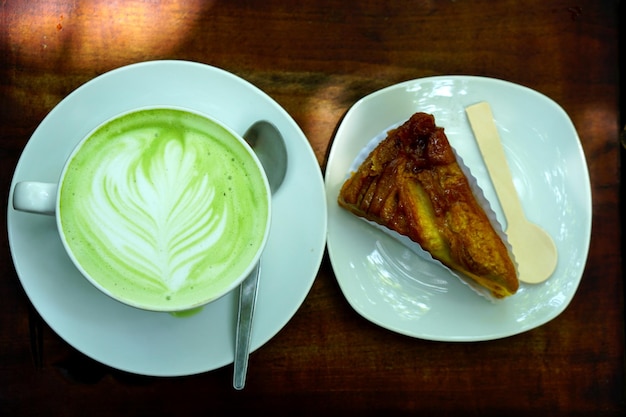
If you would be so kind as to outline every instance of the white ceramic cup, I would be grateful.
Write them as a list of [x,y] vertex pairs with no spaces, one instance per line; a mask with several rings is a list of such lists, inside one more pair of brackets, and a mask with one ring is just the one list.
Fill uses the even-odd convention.
[[154,311],[182,311],[196,308],[219,298],[239,285],[259,260],[269,234],[271,214],[271,193],[263,167],[249,145],[231,129],[210,118],[185,109],[163,107],[140,109],[119,115],[102,124],[81,140],[67,159],[59,179],[54,183],[27,181],[17,183],[13,191],[13,208],[20,211],[55,216],[58,231],[68,256],[84,276],[99,290],[119,301],[137,308]]

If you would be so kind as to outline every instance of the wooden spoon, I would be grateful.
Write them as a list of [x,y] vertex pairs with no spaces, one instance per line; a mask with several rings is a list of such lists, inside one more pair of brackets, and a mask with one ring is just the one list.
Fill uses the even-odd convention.
[[547,232],[526,218],[518,195],[514,187],[512,177],[494,120],[490,106],[487,102],[481,102],[465,108],[467,115],[505,216],[507,223],[506,233],[518,266],[519,280],[526,283],[539,283],[544,281],[552,275],[557,263],[557,250],[553,240]]

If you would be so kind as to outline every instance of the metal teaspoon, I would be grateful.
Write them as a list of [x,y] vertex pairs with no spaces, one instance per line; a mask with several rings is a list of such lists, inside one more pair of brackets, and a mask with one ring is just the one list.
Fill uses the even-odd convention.
[[[272,194],[278,190],[282,183],[286,173],[287,165],[287,154],[285,142],[281,134],[273,124],[263,120],[255,122],[242,136],[252,148],[259,159],[265,171]],[[250,349],[250,340],[254,310],[256,304],[257,290],[260,273],[260,260],[251,273],[243,282],[240,287],[239,302],[236,333],[234,362],[233,387],[238,390],[244,389]]]

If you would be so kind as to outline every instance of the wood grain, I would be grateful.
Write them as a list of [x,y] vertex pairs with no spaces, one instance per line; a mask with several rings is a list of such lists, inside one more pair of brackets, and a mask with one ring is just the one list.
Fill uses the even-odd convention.
[[358,415],[533,415],[621,416],[624,411],[624,328],[619,205],[619,136],[620,130],[618,46],[619,1],[514,1],[416,0],[411,2],[322,0],[314,2],[284,2],[276,0],[186,1],[39,0],[0,3],[0,182],[6,193],[1,215],[6,216],[8,191],[15,166],[32,132],[51,109],[70,92],[101,73],[126,64],[153,59],[186,59],[214,65],[247,79],[276,99],[294,118],[308,138],[323,171],[334,133],[344,114],[356,100],[376,90],[405,80],[440,74],[466,74],[496,77],[525,85],[551,97],[567,111],[577,129],[589,165],[593,196],[593,234],[585,273],[575,298],[560,316],[540,328],[503,340],[460,344],[423,341],[389,332],[361,318],[347,303],[338,286],[329,259],[325,257],[311,291],[296,315],[277,336],[251,356],[246,390],[236,393],[231,386],[231,366],[187,378],[153,378],[130,375],[101,365],[78,353],[43,323],[43,363],[39,370],[32,363],[29,336],[29,302],[16,275],[9,251],[6,224],[2,222],[0,268],[0,415],[198,415],[261,411],[273,415],[309,415],[351,413]]

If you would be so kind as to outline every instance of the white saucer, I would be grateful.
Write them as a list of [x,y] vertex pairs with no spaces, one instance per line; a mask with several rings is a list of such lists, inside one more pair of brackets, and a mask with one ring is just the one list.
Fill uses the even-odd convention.
[[[589,174],[579,138],[569,117],[554,101],[533,90],[501,80],[467,76],[441,76],[408,81],[376,92],[360,100],[349,110],[336,133],[326,167],[325,184],[329,218],[327,243],[330,259],[340,286],[346,298],[355,310],[370,321],[393,331],[418,338],[443,341],[470,341],[496,339],[520,333],[542,325],[559,315],[573,298],[582,276],[590,243],[592,209]],[[391,126],[407,120],[414,112],[421,111],[433,114],[438,125],[444,127],[450,142],[472,172],[493,208],[501,225],[506,223],[464,111],[466,106],[485,100],[490,102],[501,135],[516,187],[528,218],[547,230],[554,238],[559,254],[557,269],[547,282],[536,285],[523,284],[516,295],[494,304],[477,295],[443,268],[421,258],[389,236],[339,207],[336,201],[340,189],[357,154],[372,139]]]
[[[127,66],[102,75],[80,87],[58,104],[41,123],[27,144],[17,166],[11,187],[10,202],[16,181],[31,180],[54,182],[58,179],[64,160],[82,136],[111,116],[138,107],[158,105],[178,106],[202,112],[219,120],[241,134],[256,120],[265,119],[275,124],[286,138],[289,163],[286,179],[273,198],[272,228],[262,262],[262,271],[251,341],[253,351],[268,342],[293,316],[308,294],[320,266],[325,245],[327,217],[323,180],[318,162],[304,134],[287,112],[261,90],[232,74],[207,65],[182,61],[154,61]],[[52,329],[75,348],[94,359],[117,369],[144,375],[179,376],[206,372],[233,362],[237,295],[236,291],[207,306],[197,314],[186,317],[175,317],[166,313],[145,312],[121,304],[100,293],[81,277],[63,250],[52,217],[17,212],[8,204],[8,229],[10,246],[17,273],[30,300]]]

